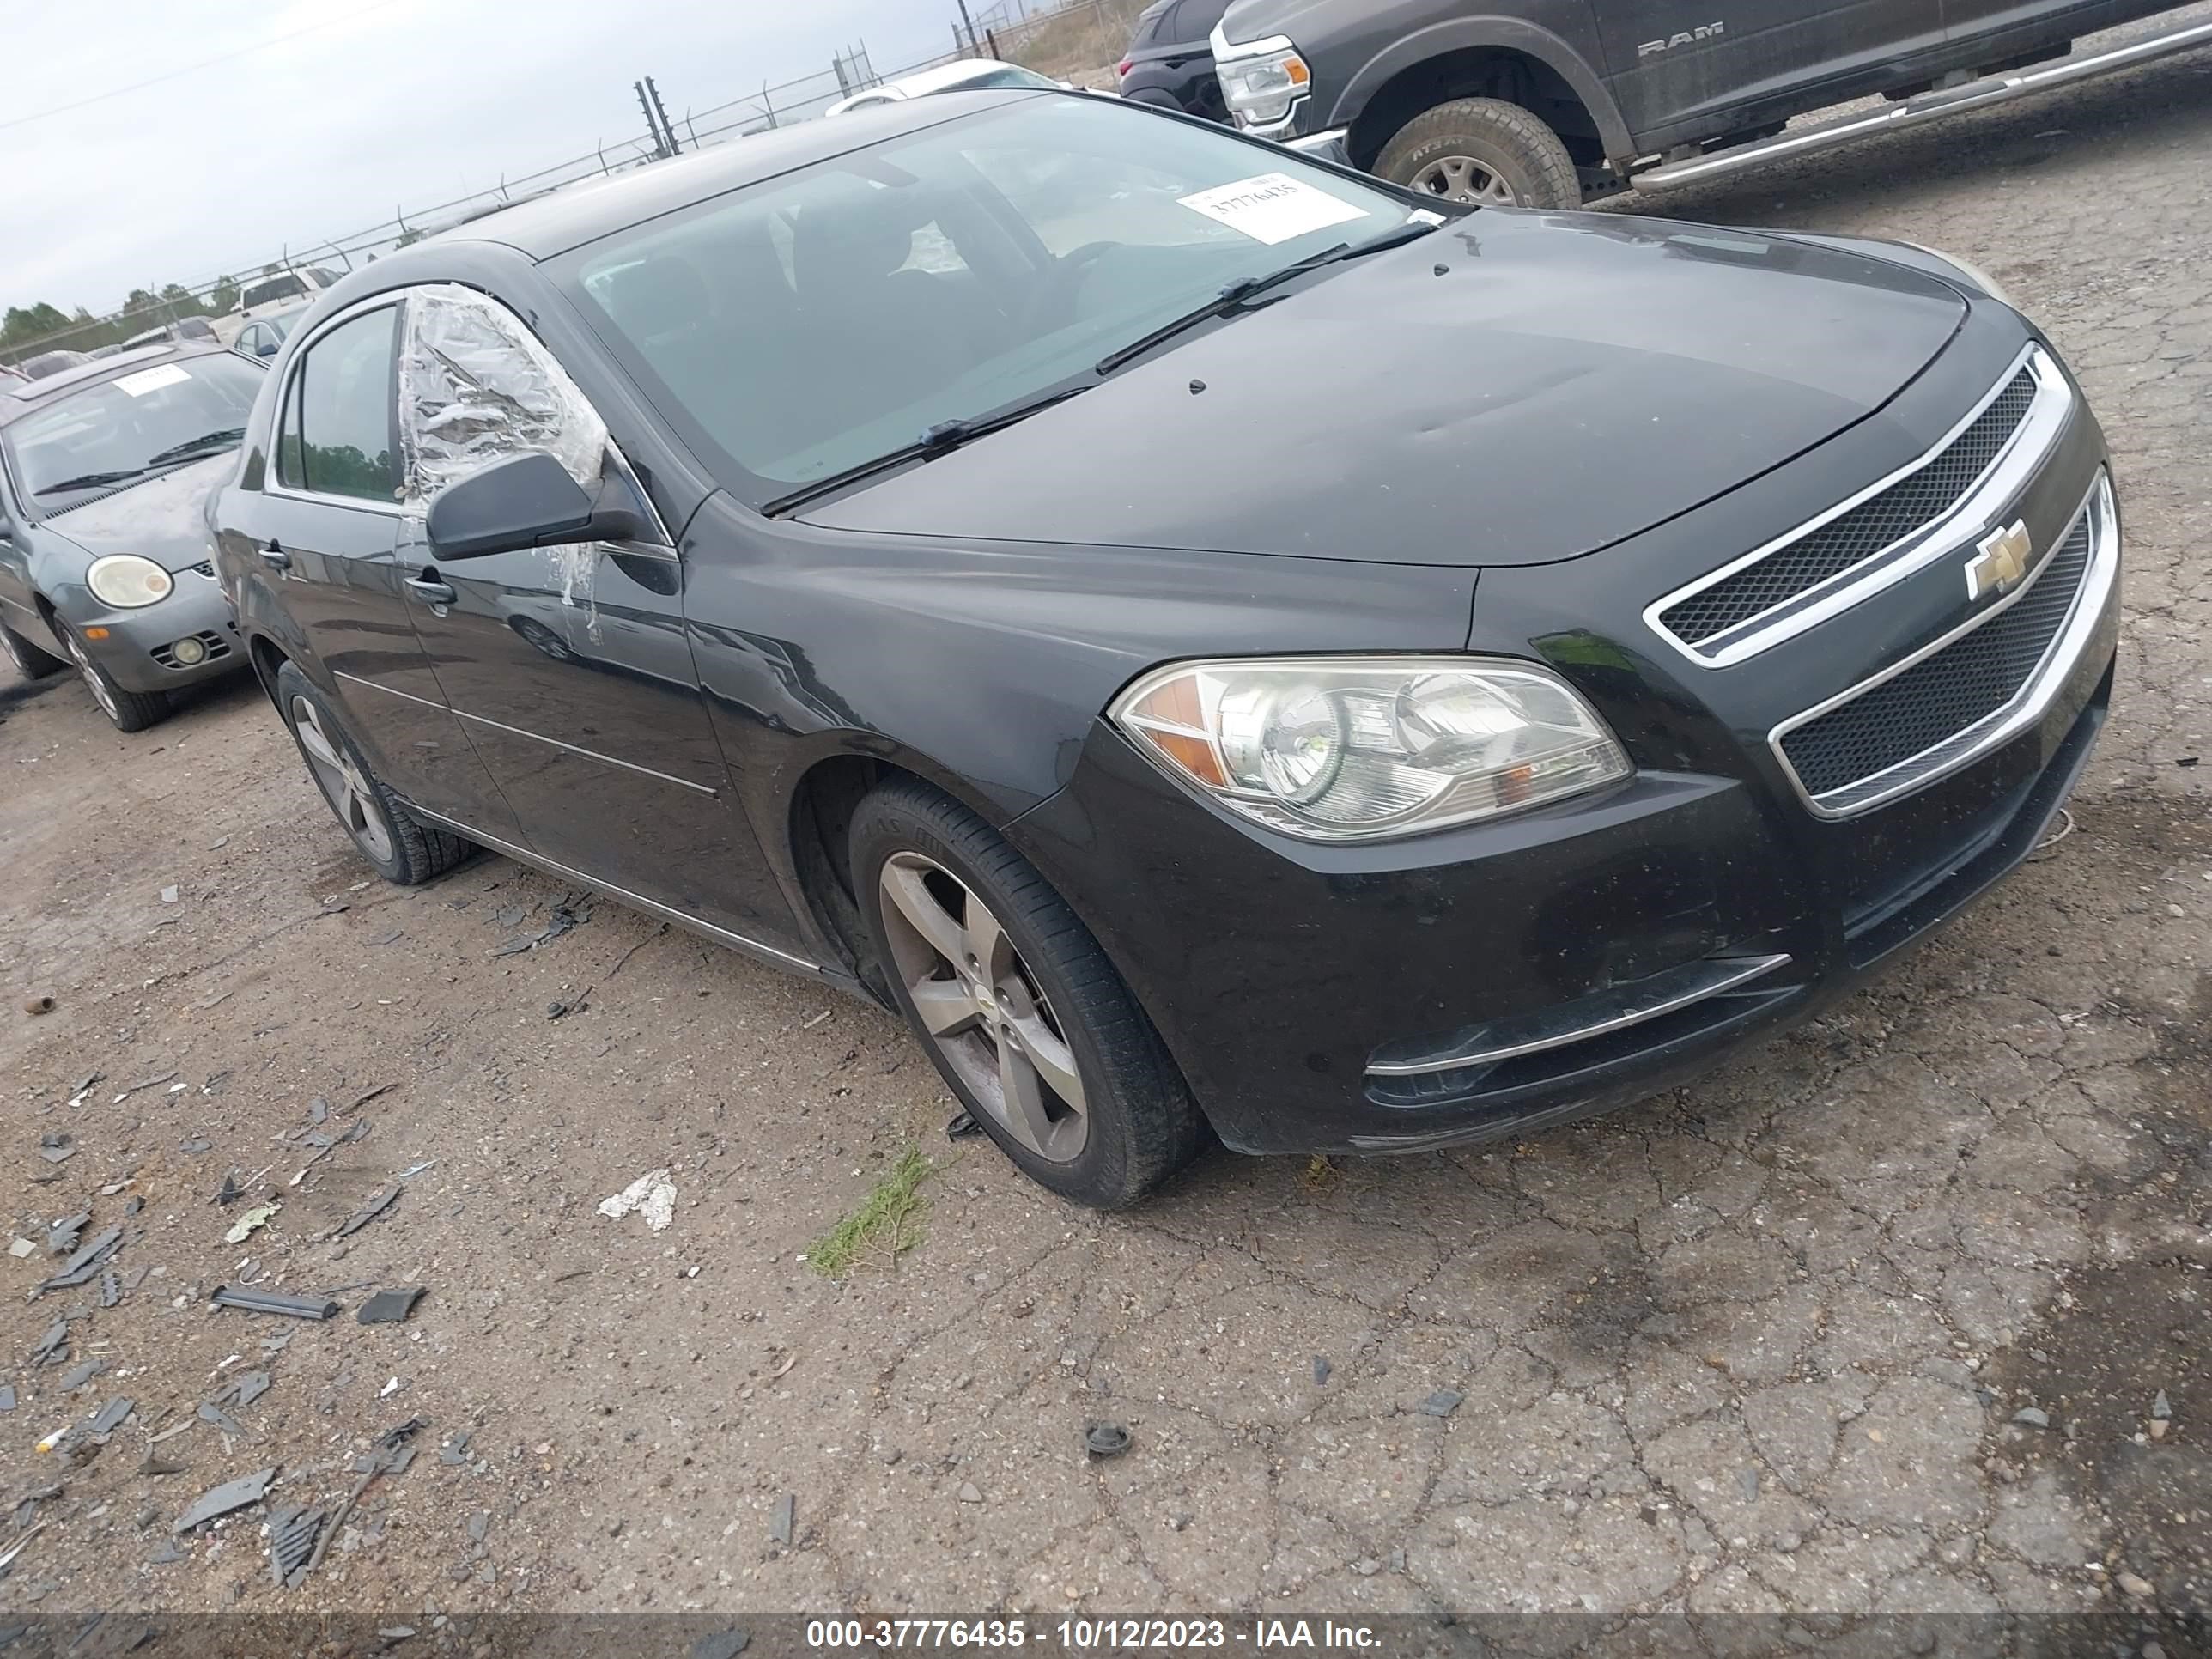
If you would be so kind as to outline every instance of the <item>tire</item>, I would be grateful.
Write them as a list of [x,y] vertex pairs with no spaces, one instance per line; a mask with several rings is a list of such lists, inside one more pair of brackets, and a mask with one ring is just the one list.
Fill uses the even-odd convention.
[[[288,661],[279,665],[274,682],[277,705],[312,778],[358,850],[387,882],[404,886],[421,884],[453,868],[470,854],[470,844],[452,832],[416,820],[375,775],[366,758],[328,702],[298,668]],[[319,744],[331,751],[327,761],[318,751]]]
[[[1097,1209],[1121,1209],[1152,1193],[1200,1152],[1209,1139],[1204,1120],[1151,1023],[1084,924],[1041,874],[972,811],[915,781],[879,786],[858,804],[848,832],[854,888],[897,1007],[967,1112],[1028,1176],[1064,1198]],[[1003,929],[1005,953],[994,951],[988,994],[977,1003],[963,1000],[987,979],[939,953],[933,978],[922,958],[934,950],[916,927],[910,905],[956,896],[969,925],[964,929],[948,908],[941,919],[958,951],[978,937],[974,901]],[[1007,1066],[1042,1080],[1058,1117],[1012,1105]],[[943,987],[930,1000],[942,1037],[916,1008],[916,986]],[[1070,1062],[1079,1104],[1073,1110],[1048,1079],[1067,1075]],[[972,1030],[951,1030],[952,1020],[966,1010],[979,1009]],[[904,898],[888,896],[886,874]]]
[[171,698],[167,692],[142,693],[128,690],[115,681],[69,623],[57,617],[50,617],[50,623],[69,653],[99,708],[121,732],[136,733],[161,722],[172,710]]
[[[1581,205],[1582,193],[1575,164],[1558,135],[1540,118],[1521,106],[1497,100],[1476,98],[1455,100],[1431,108],[1406,125],[1386,143],[1372,168],[1376,175],[1401,186],[1454,199],[1543,209],[1568,209]],[[1463,178],[1472,184],[1487,179],[1494,187],[1470,191],[1448,188],[1455,178]]]
[[69,663],[34,645],[10,629],[0,624],[0,653],[4,653],[18,673],[25,679],[33,681],[46,678],[69,666]]

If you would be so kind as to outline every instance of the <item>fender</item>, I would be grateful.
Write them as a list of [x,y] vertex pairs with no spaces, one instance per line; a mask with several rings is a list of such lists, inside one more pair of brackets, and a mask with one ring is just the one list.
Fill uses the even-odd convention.
[[1560,36],[1524,20],[1506,16],[1485,15],[1451,19],[1407,34],[1374,56],[1354,74],[1334,104],[1328,125],[1345,127],[1355,121],[1378,90],[1395,76],[1425,61],[1455,51],[1495,46],[1519,52],[1547,64],[1564,78],[1592,115],[1607,156],[1624,157],[1637,154],[1634,141],[1601,76]]

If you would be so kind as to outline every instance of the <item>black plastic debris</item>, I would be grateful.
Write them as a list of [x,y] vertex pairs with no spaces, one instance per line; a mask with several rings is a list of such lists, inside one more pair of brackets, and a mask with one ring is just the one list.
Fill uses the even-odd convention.
[[47,1363],[61,1355],[65,1350],[70,1322],[66,1316],[57,1318],[48,1328],[29,1358],[33,1364]]
[[350,1218],[338,1227],[333,1237],[339,1238],[347,1237],[388,1212],[396,1202],[403,1188],[395,1185],[374,1197]]
[[335,1317],[343,1310],[337,1302],[325,1298],[289,1296],[275,1292],[257,1291],[246,1286],[218,1286],[210,1299],[214,1305],[251,1312],[273,1314],[321,1321]]
[[1088,1425],[1085,1436],[1085,1447],[1091,1456],[1100,1458],[1116,1456],[1128,1450],[1133,1438],[1126,1426],[1115,1422],[1097,1422]]
[[284,1504],[273,1512],[269,1522],[270,1547],[272,1581],[283,1588],[295,1588],[303,1579],[326,1516],[325,1510],[295,1503]]
[[733,1627],[724,1631],[709,1632],[696,1639],[690,1649],[689,1659],[735,1659],[749,1647],[750,1633],[740,1628]]
[[439,1450],[438,1458],[441,1464],[450,1467],[464,1466],[470,1461],[467,1449],[471,1431],[465,1431],[452,1437]]
[[379,1437],[377,1443],[380,1449],[389,1450],[402,1446],[430,1425],[428,1420],[417,1417],[411,1418],[387,1431]]
[[1326,1356],[1316,1355],[1312,1360],[1312,1377],[1316,1386],[1325,1385],[1332,1374],[1333,1369],[1332,1362]]
[[118,1396],[110,1400],[88,1425],[88,1432],[95,1436],[110,1435],[123,1425],[135,1407],[135,1401],[129,1397]]
[[210,1201],[220,1206],[228,1207],[244,1195],[244,1190],[238,1183],[236,1168],[226,1171],[217,1192]]
[[179,1142],[179,1151],[185,1154],[196,1156],[204,1154],[211,1150],[211,1142],[204,1138],[192,1137]]
[[56,1256],[66,1255],[75,1248],[81,1231],[90,1221],[91,1214],[88,1210],[54,1222],[50,1228],[46,1247],[49,1254]]
[[253,1474],[214,1487],[196,1500],[174,1525],[172,1534],[180,1536],[205,1523],[261,1500],[276,1476],[277,1466],[270,1466]]
[[100,1303],[103,1309],[111,1309],[118,1305],[122,1297],[122,1285],[119,1273],[112,1268],[108,1268],[100,1273]]
[[16,1402],[15,1392],[12,1384],[0,1384],[0,1413],[11,1413],[15,1409]]
[[170,1565],[187,1559],[187,1554],[173,1542],[166,1541],[155,1551],[149,1559],[151,1565]]
[[793,1542],[795,1526],[795,1494],[786,1493],[779,1497],[772,1509],[770,1528],[771,1540],[777,1544],[787,1546]]
[[185,1472],[189,1466],[168,1459],[150,1449],[135,1472],[142,1476],[158,1477]]
[[947,1123],[945,1132],[949,1140],[957,1140],[981,1133],[981,1125],[964,1109]]
[[257,1370],[243,1373],[234,1377],[212,1397],[215,1403],[222,1405],[249,1406],[267,1392],[272,1383],[269,1372]]
[[1422,1413],[1439,1418],[1448,1417],[1460,1406],[1464,1397],[1461,1392],[1447,1389],[1437,1390],[1422,1401],[1419,1408]]
[[94,1358],[82,1362],[62,1376],[58,1385],[61,1392],[70,1392],[87,1384],[109,1368],[106,1359]]
[[388,1322],[401,1322],[406,1319],[417,1301],[426,1293],[426,1286],[416,1285],[381,1291],[369,1297],[358,1312],[357,1322],[363,1325]]
[[197,1408],[199,1419],[217,1426],[226,1433],[238,1438],[247,1438],[245,1428],[217,1405],[210,1401],[203,1403]]

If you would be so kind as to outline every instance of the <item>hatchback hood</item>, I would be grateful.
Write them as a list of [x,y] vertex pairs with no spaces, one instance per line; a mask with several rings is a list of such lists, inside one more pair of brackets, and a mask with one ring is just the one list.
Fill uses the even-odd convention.
[[1546,563],[1602,549],[1748,481],[1877,410],[1941,352],[1966,314],[1961,294],[1939,279],[1863,255],[1780,238],[1629,217],[1483,210],[1400,249],[1352,263],[1279,301],[1157,354],[1073,399],[937,459],[799,514],[809,523],[856,531],[1475,566]]
[[204,503],[237,462],[236,451],[228,451],[157,475],[47,518],[45,526],[72,541],[94,558],[124,553],[140,554],[173,573],[211,559],[213,549],[210,532],[204,517]]

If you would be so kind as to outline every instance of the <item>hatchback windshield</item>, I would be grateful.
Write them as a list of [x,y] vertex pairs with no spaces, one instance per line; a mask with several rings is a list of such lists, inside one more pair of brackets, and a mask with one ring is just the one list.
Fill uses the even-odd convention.
[[262,382],[263,370],[240,357],[224,352],[154,365],[87,386],[8,426],[1,434],[14,477],[37,511],[54,511],[78,492],[124,483],[160,469],[236,447]]
[[970,420],[1088,377],[1104,358],[1218,296],[1225,286],[1399,228],[1409,215],[1401,200],[1252,142],[1079,95],[1026,99],[807,167],[593,243],[556,267],[605,337],[708,460],[732,464],[731,484],[757,503],[896,451],[942,422]]

